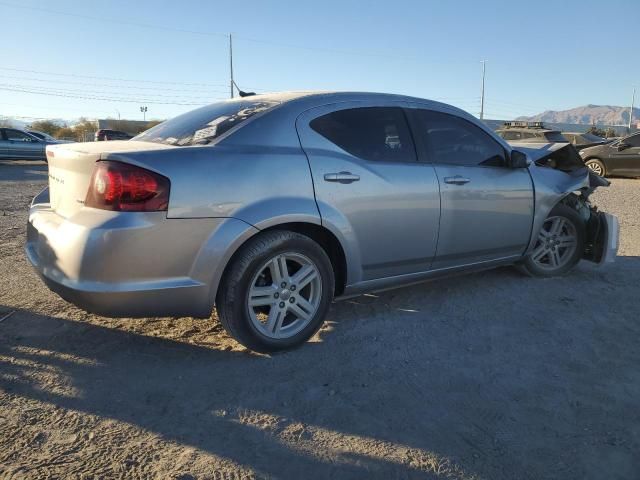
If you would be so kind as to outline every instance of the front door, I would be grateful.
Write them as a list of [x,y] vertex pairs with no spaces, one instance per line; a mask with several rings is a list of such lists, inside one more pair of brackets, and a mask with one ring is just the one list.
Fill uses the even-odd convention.
[[29,135],[27,133],[12,129],[5,129],[5,133],[7,142],[8,156],[18,158],[44,158],[44,143]]
[[640,175],[640,133],[621,140],[621,143],[625,144],[626,148],[618,151],[615,144],[609,148],[613,150],[609,161],[610,173],[624,175]]
[[357,271],[348,279],[350,283],[425,271],[429,269],[435,254],[440,210],[438,182],[433,166],[418,162],[405,111],[399,102],[372,105],[365,102],[345,102],[311,109],[298,117],[296,124],[303,148],[308,158],[313,178],[317,204],[323,222],[340,231],[348,243],[356,245]]
[[417,137],[421,139],[424,160],[434,165],[439,180],[441,195],[441,215],[439,236],[433,269],[445,269],[523,255],[530,239],[534,210],[533,183],[527,168],[515,169],[507,167],[505,148],[484,129],[468,120],[453,114],[418,108],[411,109]]

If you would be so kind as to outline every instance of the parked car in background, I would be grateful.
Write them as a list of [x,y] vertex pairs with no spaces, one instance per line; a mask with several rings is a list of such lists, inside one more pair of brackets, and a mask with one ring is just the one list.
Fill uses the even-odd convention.
[[48,145],[58,144],[60,142],[54,141],[43,140],[32,134],[22,130],[10,128],[0,128],[0,158],[46,160],[45,151],[45,147]]
[[602,145],[607,143],[611,141],[611,140],[595,135],[591,133],[577,132],[562,132],[562,135],[578,150],[598,145]]
[[505,122],[502,128],[495,130],[497,134],[504,139],[509,142],[544,143],[563,143],[570,141],[563,136],[561,132],[557,130],[545,128],[542,122],[531,122],[513,121],[511,122]]
[[640,177],[640,133],[634,134],[605,144],[582,149],[579,153],[585,163],[592,171],[601,176],[607,176],[612,175],[634,177]]
[[73,143],[72,141],[60,139],[57,139],[46,133],[32,130],[25,130],[29,133],[46,142],[51,144],[60,143]]
[[96,141],[103,141],[124,140],[128,140],[134,137],[133,136],[125,132],[115,130],[107,129],[100,129],[95,132],[94,139]]
[[51,289],[83,309],[109,316],[210,316],[214,305],[225,329],[246,347],[263,352],[291,348],[307,340],[320,328],[332,300],[467,271],[515,263],[529,275],[547,277],[567,273],[581,258],[600,263],[613,260],[617,247],[618,225],[615,217],[591,208],[587,198],[595,188],[609,183],[589,171],[569,144],[564,145],[573,155],[559,155],[547,148],[522,151],[512,148],[472,115],[449,105],[417,98],[383,94],[329,92],[265,94],[219,102],[173,118],[125,142],[56,145],[47,148],[50,163],[49,188],[35,198],[30,211],[25,254]]

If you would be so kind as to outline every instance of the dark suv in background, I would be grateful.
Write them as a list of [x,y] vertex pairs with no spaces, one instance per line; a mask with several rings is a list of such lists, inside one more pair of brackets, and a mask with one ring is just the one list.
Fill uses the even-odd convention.
[[512,121],[504,123],[502,128],[495,130],[497,134],[507,141],[511,141],[523,143],[569,143],[569,141],[564,137],[560,131],[551,129],[545,128],[542,122],[534,122]]
[[581,149],[579,153],[585,164],[588,167],[595,173],[602,176],[614,175],[619,176],[640,177],[640,132],[606,144]]
[[133,136],[125,132],[115,130],[107,129],[100,129],[95,132],[94,140],[97,141],[122,140],[128,140],[134,137]]

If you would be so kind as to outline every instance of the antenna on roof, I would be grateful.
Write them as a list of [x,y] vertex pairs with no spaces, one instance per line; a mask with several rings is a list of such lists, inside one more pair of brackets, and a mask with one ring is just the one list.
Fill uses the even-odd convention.
[[233,84],[236,88],[240,97],[244,97],[253,96],[257,94],[254,92],[246,92],[240,89],[237,84],[234,80],[232,80]]

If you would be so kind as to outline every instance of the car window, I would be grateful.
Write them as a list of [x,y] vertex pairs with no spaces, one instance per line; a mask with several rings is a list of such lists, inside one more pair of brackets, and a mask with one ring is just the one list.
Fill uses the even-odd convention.
[[624,141],[624,142],[632,147],[640,147],[640,135],[636,135],[628,137]]
[[397,107],[363,107],[336,111],[317,118],[310,122],[310,127],[331,142],[352,155],[368,161],[386,161],[409,162],[416,161],[416,154],[406,118],[402,109]]
[[281,103],[273,100],[258,100],[248,97],[243,99],[219,102],[188,112],[163,122],[136,136],[134,140],[160,143],[178,146],[204,145],[209,143],[229,130],[256,115],[272,109]]
[[9,129],[5,130],[7,140],[11,141],[30,142],[34,141],[33,137],[23,132],[17,130]]
[[425,110],[418,110],[417,114],[419,121],[420,134],[424,135],[425,142],[428,151],[429,159],[432,163],[441,163],[455,165],[480,166],[505,166],[505,152],[502,146],[486,132],[472,123],[462,118],[453,115]]

